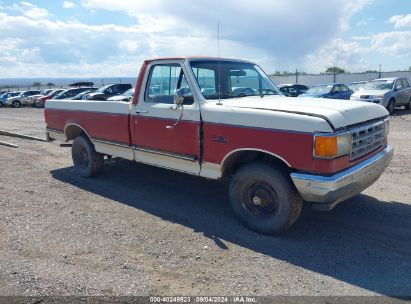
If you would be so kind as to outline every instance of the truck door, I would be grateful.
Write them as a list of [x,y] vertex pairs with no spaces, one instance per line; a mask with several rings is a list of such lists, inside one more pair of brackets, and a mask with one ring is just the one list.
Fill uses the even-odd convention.
[[[194,99],[191,88],[193,87],[183,64],[178,61],[157,61],[147,65],[145,76],[138,99],[137,104],[133,106],[131,112],[132,144],[135,154],[136,161],[173,169],[199,175],[200,170],[200,114],[198,102]],[[182,89],[184,94],[183,107],[175,108],[173,97],[177,89]]]

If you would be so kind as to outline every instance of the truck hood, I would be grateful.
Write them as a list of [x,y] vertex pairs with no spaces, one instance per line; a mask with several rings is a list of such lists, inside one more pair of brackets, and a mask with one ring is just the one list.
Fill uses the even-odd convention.
[[308,98],[292,98],[281,96],[266,96],[262,98],[257,96],[247,97],[229,99],[223,101],[224,106],[236,108],[245,108],[293,113],[298,114],[319,117],[328,121],[332,127],[336,129],[355,124],[374,119],[388,116],[388,111],[383,107],[376,104],[358,101],[346,100]]
[[388,93],[391,90],[359,90],[353,94],[354,96],[369,95],[379,95]]

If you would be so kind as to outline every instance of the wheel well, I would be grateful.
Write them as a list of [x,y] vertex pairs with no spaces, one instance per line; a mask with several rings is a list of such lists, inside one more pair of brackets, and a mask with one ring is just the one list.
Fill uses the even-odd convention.
[[262,151],[248,150],[242,150],[233,153],[226,158],[223,162],[222,167],[222,177],[226,177],[231,175],[235,173],[239,168],[245,164],[257,161],[263,161],[272,164],[282,170],[286,172],[290,172],[290,166],[282,159],[267,152]]
[[89,139],[90,139],[86,132],[79,126],[74,124],[70,124],[65,127],[64,132],[67,141],[73,140],[78,136],[82,134],[86,135]]

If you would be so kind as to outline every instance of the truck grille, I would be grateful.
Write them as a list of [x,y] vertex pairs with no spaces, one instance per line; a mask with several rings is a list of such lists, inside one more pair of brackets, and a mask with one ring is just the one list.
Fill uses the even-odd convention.
[[383,146],[384,144],[384,136],[385,132],[384,121],[379,122],[358,127],[351,130],[350,131],[352,139],[352,150],[350,156],[350,160],[354,160],[363,156]]

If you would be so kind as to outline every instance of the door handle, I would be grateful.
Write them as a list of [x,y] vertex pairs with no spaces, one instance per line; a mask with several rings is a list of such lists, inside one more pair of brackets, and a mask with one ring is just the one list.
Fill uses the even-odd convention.
[[146,110],[136,110],[136,114],[148,114],[148,111]]

